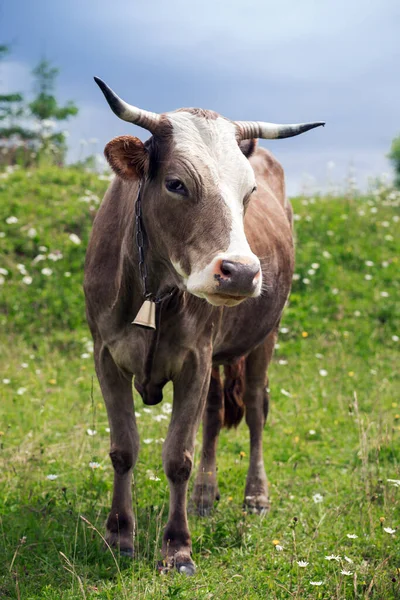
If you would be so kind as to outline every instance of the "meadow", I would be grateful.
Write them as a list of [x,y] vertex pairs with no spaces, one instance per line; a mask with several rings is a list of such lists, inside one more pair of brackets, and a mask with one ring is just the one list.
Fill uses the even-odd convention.
[[[265,462],[270,485],[271,511],[262,517],[244,512],[242,506],[248,459],[248,433],[244,422],[235,430],[222,432],[219,443],[218,474],[221,498],[210,517],[189,516],[197,574],[191,579],[174,572],[163,576],[156,569],[168,504],[168,485],[161,467],[161,447],[167,431],[172,399],[170,386],[162,404],[146,408],[135,393],[135,407],[141,438],[141,451],[134,475],[133,495],[137,519],[136,558],[132,561],[104,549],[102,537],[111,497],[112,470],[108,455],[108,423],[92,361],[92,344],[85,322],[82,286],[83,262],[92,220],[108,183],[107,178],[77,170],[49,168],[27,171],[9,169],[0,174],[0,491],[0,598],[28,600],[117,599],[341,599],[364,598],[387,600],[400,598],[400,517],[399,276],[400,237],[399,224],[400,193],[378,185],[366,196],[294,198],[297,257],[292,293],[282,321],[279,341],[270,370],[271,408],[264,435]],[[195,465],[199,458],[199,433]]]

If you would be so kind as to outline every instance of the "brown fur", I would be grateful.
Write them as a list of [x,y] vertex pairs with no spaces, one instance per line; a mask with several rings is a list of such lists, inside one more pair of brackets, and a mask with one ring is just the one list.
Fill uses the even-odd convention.
[[[269,506],[262,450],[262,430],[267,412],[266,371],[271,358],[276,336],[275,332],[290,290],[294,260],[289,205],[285,197],[282,168],[272,155],[252,142],[242,147],[254,170],[258,188],[247,205],[244,222],[245,232],[252,251],[260,258],[263,276],[263,292],[258,298],[250,298],[233,308],[215,307],[185,291],[171,261],[176,259],[188,274],[192,263],[207,265],[214,256],[229,244],[230,218],[205,160],[201,171],[193,171],[189,156],[180,156],[175,150],[168,115],[163,115],[157,132],[143,145],[135,138],[124,136],[107,144],[106,155],[117,176],[111,184],[96,217],[86,257],[84,286],[88,321],[94,341],[95,366],[106,405],[111,429],[111,456],[114,466],[113,499],[107,527],[107,542],[128,552],[133,552],[133,522],[131,480],[139,449],[131,382],[149,404],[161,401],[163,385],[172,380],[174,388],[173,410],[167,437],[163,447],[163,466],[169,481],[171,496],[168,520],[163,539],[163,555],[168,562],[192,566],[190,537],[186,514],[186,493],[193,462],[196,431],[203,415],[203,445],[200,464],[192,498],[195,509],[204,515],[219,496],[216,478],[216,449],[221,425],[235,426],[245,413],[250,433],[250,461],[245,493],[246,504],[261,512]],[[140,173],[148,175],[142,189],[142,207],[147,236],[146,255],[148,289],[160,295],[171,289],[173,294],[157,308],[157,332],[132,325],[143,299],[135,240],[134,215]],[[165,190],[165,175],[172,172],[186,177],[192,200],[171,197]],[[220,364],[225,366],[225,382],[223,390],[219,371]],[[206,111],[195,113],[209,120],[216,117]]]

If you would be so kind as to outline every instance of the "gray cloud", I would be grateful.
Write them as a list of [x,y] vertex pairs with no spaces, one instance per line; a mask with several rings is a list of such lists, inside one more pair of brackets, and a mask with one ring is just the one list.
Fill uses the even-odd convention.
[[94,74],[101,76],[128,101],[156,111],[171,110],[180,106],[201,106],[214,109],[231,118],[268,120],[282,122],[325,119],[328,126],[295,139],[267,144],[285,166],[289,193],[298,192],[303,173],[311,173],[322,185],[326,179],[326,162],[336,163],[336,178],[343,179],[352,160],[362,183],[389,167],[384,156],[399,129],[400,81],[396,76],[400,57],[398,29],[400,6],[395,0],[340,0],[324,2],[305,0],[300,3],[284,0],[279,3],[262,0],[228,0],[192,2],[186,0],[110,1],[56,3],[50,0],[34,3],[24,0],[15,0],[3,10],[3,39],[14,40],[13,63],[18,63],[19,73],[26,72],[44,52],[61,67],[60,94],[63,99],[74,98],[81,107],[81,115],[68,126],[71,131],[72,158],[77,156],[80,137],[98,137],[102,146],[113,136],[131,131],[145,138],[146,134],[117,120],[110,112],[92,80]]

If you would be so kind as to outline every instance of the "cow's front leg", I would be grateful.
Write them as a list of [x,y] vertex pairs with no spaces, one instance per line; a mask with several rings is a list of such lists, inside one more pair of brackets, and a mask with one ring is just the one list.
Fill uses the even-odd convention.
[[98,377],[107,410],[110,427],[110,439],[111,443],[110,456],[114,470],[114,480],[112,504],[106,525],[106,540],[111,547],[118,548],[121,554],[128,556],[133,556],[134,550],[134,519],[132,507],[132,496],[131,491],[132,471],[137,459],[139,447],[139,439],[134,412],[132,389],[132,377],[126,376],[117,368],[107,348],[95,345],[95,364]]
[[163,467],[169,482],[170,492],[169,515],[163,538],[163,557],[168,568],[175,566],[179,572],[191,575],[195,573],[195,566],[191,558],[191,541],[187,519],[187,492],[188,482],[192,469],[195,437],[202,414],[209,384],[211,368],[211,353],[209,349],[202,352],[191,352],[187,359],[181,372],[174,382],[174,395],[172,415],[167,437],[163,447]]

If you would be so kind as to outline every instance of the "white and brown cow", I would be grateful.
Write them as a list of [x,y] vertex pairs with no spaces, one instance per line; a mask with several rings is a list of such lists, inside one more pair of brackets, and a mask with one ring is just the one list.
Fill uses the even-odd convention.
[[[111,433],[111,458],[114,469],[114,490],[111,510],[107,522],[107,541],[123,554],[134,555],[134,517],[132,509],[131,480],[140,447],[133,402],[132,381],[146,405],[161,402],[163,386],[172,380],[174,393],[171,421],[162,454],[164,469],[170,485],[169,515],[163,538],[164,563],[188,574],[194,573],[187,519],[187,487],[193,464],[195,434],[203,416],[203,445],[191,503],[198,514],[208,514],[218,496],[216,473],[216,447],[221,426],[237,426],[244,413],[250,432],[250,462],[244,497],[249,509],[261,512],[269,508],[267,481],[263,464],[262,433],[268,410],[267,369],[272,354],[280,318],[290,290],[294,260],[290,204],[285,197],[283,169],[270,153],[256,146],[256,138],[278,138],[296,135],[324,123],[284,126],[258,122],[233,122],[213,112],[199,109],[184,109],[160,115],[144,111],[123,102],[100,80],[95,78],[113,111],[124,120],[145,127],[153,136],[144,143],[132,136],[117,137],[107,144],[104,154],[117,176],[110,185],[95,220],[86,258],[84,286],[88,321],[94,340],[95,366],[108,413]],[[147,297],[145,308],[155,311],[156,329],[139,325],[137,315]],[[224,385],[220,375],[220,365],[224,367]]]

